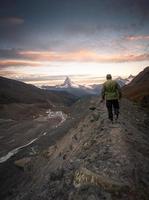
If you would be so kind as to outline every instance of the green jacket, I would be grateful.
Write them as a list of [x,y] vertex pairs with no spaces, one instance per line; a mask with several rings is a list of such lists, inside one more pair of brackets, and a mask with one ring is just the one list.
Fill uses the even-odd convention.
[[103,84],[102,93],[102,99],[110,100],[119,99],[121,98],[121,90],[119,85],[116,81],[112,80],[108,80]]

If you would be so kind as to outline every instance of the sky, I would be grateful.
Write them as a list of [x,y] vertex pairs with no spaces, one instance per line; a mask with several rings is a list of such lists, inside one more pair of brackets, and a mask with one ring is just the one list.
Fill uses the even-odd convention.
[[88,84],[97,83],[110,72],[113,76],[121,76],[126,77],[131,74],[135,75],[149,65],[149,0],[37,0],[0,0],[0,75],[6,77],[38,85],[47,84],[51,85],[60,83],[64,80],[66,76],[70,76],[75,82]]

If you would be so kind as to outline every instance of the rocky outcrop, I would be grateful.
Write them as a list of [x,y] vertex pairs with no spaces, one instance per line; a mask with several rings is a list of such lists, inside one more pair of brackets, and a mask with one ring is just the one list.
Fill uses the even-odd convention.
[[123,184],[120,182],[116,182],[112,180],[111,179],[93,172],[85,168],[80,168],[75,172],[74,181],[74,185],[76,188],[81,187],[85,185],[90,185],[97,186],[104,189],[104,190],[117,193],[118,192],[123,191],[128,192],[130,189],[128,185]]

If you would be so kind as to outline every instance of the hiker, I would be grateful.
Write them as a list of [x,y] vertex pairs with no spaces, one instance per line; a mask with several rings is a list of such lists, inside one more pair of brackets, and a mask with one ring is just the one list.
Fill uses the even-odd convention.
[[113,111],[114,109],[115,120],[117,120],[119,115],[119,99],[121,99],[121,90],[119,84],[114,80],[112,80],[112,78],[111,74],[107,74],[106,78],[107,80],[103,85],[102,91],[101,95],[102,93],[102,98],[101,102],[104,102],[102,101],[106,100],[106,105],[108,112],[108,116],[112,123],[113,123]]

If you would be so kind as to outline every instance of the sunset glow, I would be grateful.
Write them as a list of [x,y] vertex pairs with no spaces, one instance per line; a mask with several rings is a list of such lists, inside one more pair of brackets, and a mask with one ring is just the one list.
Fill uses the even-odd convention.
[[[98,82],[102,79],[96,79],[96,77],[105,77],[106,73],[110,73],[114,76],[127,76],[131,74],[135,75],[144,68],[149,65],[149,27],[148,22],[149,18],[148,9],[149,4],[147,0],[143,0],[140,7],[140,1],[137,0],[133,3],[127,0],[125,2],[121,0],[119,1],[114,0],[102,1],[95,0],[79,1],[68,0],[60,1],[56,0],[42,1],[38,1],[31,0],[29,4],[16,0],[14,6],[9,2],[2,4],[0,8],[1,11],[5,10],[7,11],[5,15],[0,16],[0,75],[11,78],[39,85],[43,83],[48,84],[57,84],[62,81],[66,75],[74,77],[76,82],[87,84]],[[59,79],[52,80],[55,76],[59,76]],[[86,78],[81,78],[83,76]]]

